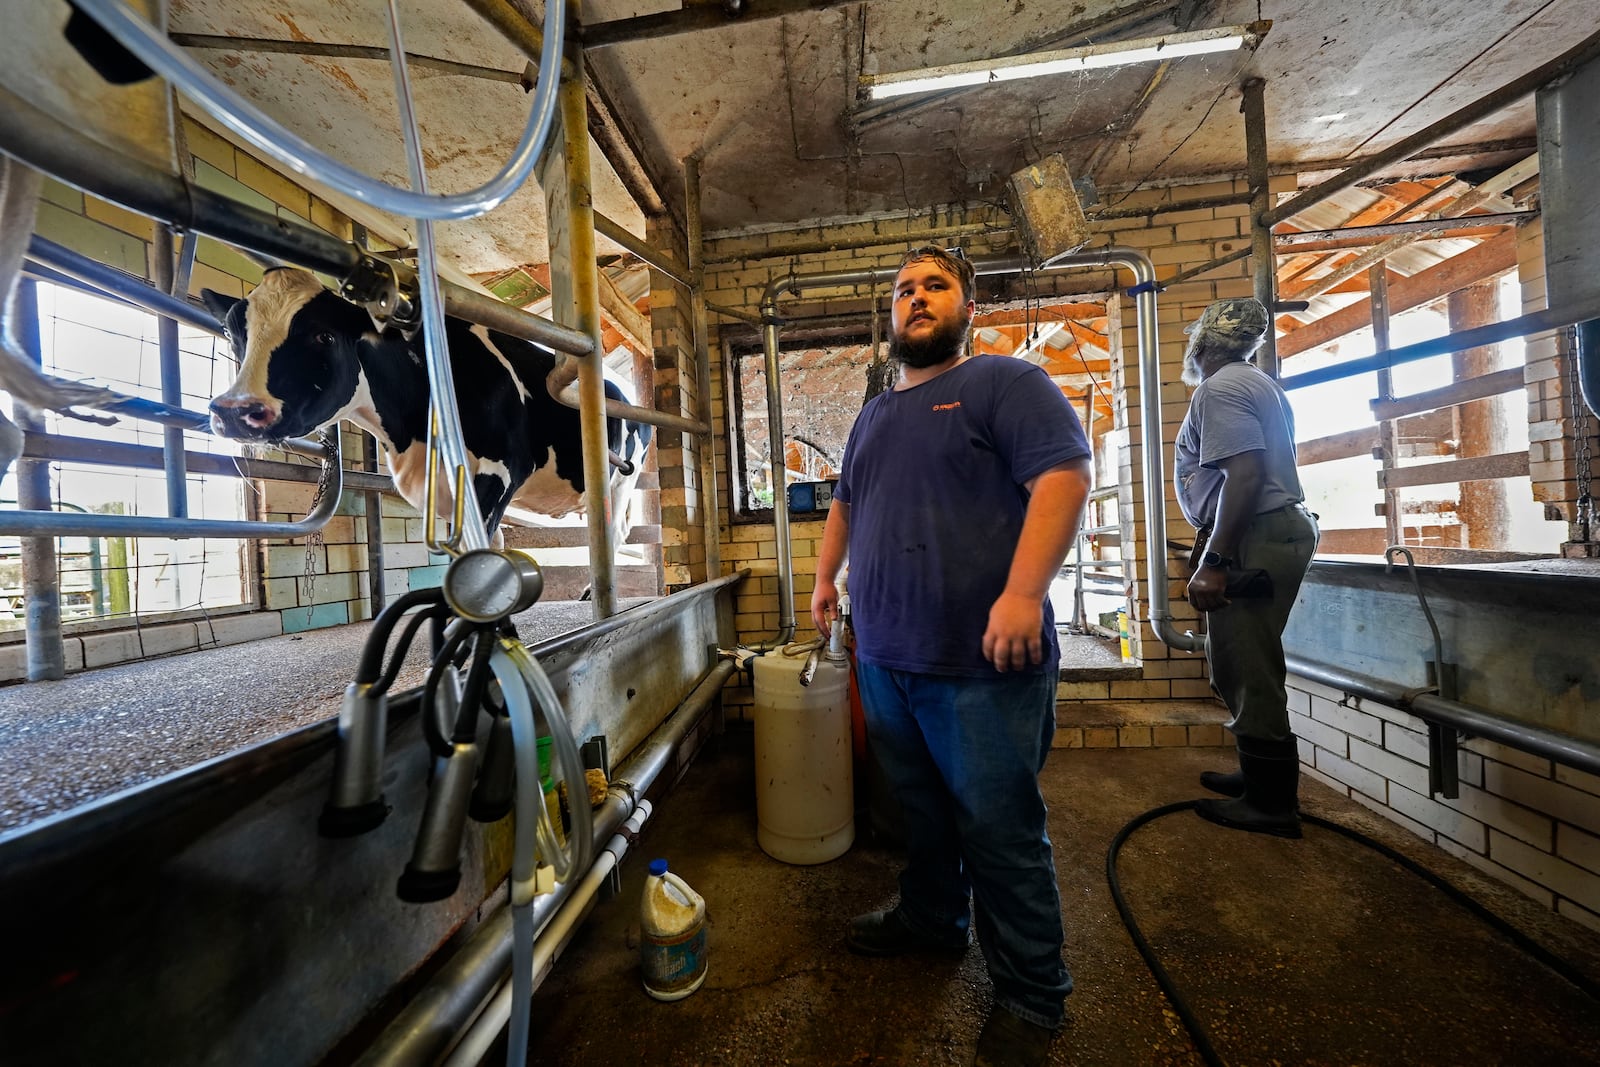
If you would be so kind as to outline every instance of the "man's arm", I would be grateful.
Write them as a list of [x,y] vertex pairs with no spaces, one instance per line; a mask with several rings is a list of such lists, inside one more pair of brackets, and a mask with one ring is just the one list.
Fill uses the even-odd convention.
[[1091,481],[1091,458],[1083,457],[1046,470],[1028,483],[1030,497],[1021,534],[1013,557],[1005,589],[992,607],[982,642],[983,655],[1000,671],[1019,670],[1042,662],[1042,603],[1077,535]]
[[826,636],[831,633],[830,618],[837,613],[838,594],[835,582],[845,560],[848,546],[849,505],[835,499],[830,505],[818,558],[811,608],[813,620],[819,631]]
[[[1239,545],[1256,513],[1264,481],[1263,450],[1251,450],[1217,461],[1217,467],[1224,474],[1211,535],[1206,549],[1236,560]],[[1187,588],[1188,601],[1198,610],[1210,612],[1231,603],[1225,594],[1226,574],[1222,568],[1209,567],[1202,563],[1191,578]]]

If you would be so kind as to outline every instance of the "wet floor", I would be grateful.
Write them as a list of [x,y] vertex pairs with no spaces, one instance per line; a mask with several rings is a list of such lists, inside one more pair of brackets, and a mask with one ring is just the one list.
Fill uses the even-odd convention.
[[[535,997],[536,1063],[558,1065],[907,1065],[968,1063],[991,996],[977,946],[962,960],[858,958],[843,948],[849,916],[893,904],[898,859],[891,848],[867,838],[827,865],[794,868],[766,857],[756,843],[751,731],[732,724],[699,758],[684,783],[665,799],[623,866],[619,897],[598,906]],[[1117,870],[1128,904],[1223,1062],[1232,1065],[1600,1064],[1600,1005],[1395,862],[1333,832],[1310,826],[1301,842],[1228,831],[1181,810],[1139,829],[1123,848]],[[1220,764],[1226,749],[1058,749],[1044,771],[1068,937],[1066,956],[1078,986],[1068,1002],[1069,1021],[1052,1050],[1052,1064],[1186,1065],[1204,1062],[1116,915],[1106,878],[1106,847],[1128,820],[1154,807],[1198,796],[1197,773]],[[647,861],[663,856],[709,901],[710,968],[704,987],[680,1003],[653,1002],[639,986],[637,907]],[[1373,835],[1459,886],[1600,984],[1600,935],[1560,917],[1312,781],[1301,797],[1304,809]]]

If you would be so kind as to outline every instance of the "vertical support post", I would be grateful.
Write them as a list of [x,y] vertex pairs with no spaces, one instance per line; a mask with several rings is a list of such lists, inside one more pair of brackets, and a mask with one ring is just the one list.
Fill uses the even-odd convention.
[[[594,350],[579,359],[578,386],[584,480],[584,496],[590,551],[590,582],[595,620],[600,621],[617,613],[614,555],[616,547],[611,542],[608,486],[610,473],[604,404],[604,358],[586,106],[584,59],[581,49],[568,46],[567,55],[573,74],[564,76],[557,94],[563,133],[559,153],[551,150],[539,179],[547,195],[552,264],[553,318],[591,336]],[[566,0],[572,25],[579,25],[582,0]],[[569,279],[567,287],[558,284],[557,277],[563,266]],[[563,287],[571,297],[563,300]]]
[[[65,676],[65,662],[55,539],[49,536],[21,537],[20,553],[23,576],[27,677],[29,681],[56,680]],[[12,295],[10,322],[16,344],[35,364],[43,364],[36,282],[22,277]],[[17,464],[19,509],[51,511],[50,468],[47,460],[21,459]],[[42,433],[45,429],[44,420],[21,404],[15,405],[15,421],[25,433]]]
[[[184,432],[177,427],[167,426],[163,428],[163,456],[169,516],[182,518],[188,517]],[[161,396],[163,403],[176,407],[183,406],[178,330],[178,322],[165,316],[157,318]],[[175,292],[176,275],[175,244],[171,228],[163,224],[156,224],[151,250],[153,283],[157,289],[169,295],[180,295]],[[179,574],[180,568],[174,568],[174,575]]]
[[768,402],[769,425],[770,477],[773,493],[773,516],[778,568],[778,582],[781,640],[788,641],[794,636],[797,623],[794,605],[794,585],[792,565],[792,544],[787,498],[786,458],[781,400],[781,374],[778,326],[775,303],[767,302],[762,305],[764,352]]
[[[383,548],[382,515],[382,491],[370,491],[363,494],[365,509],[366,558],[369,580],[369,618],[375,619],[386,605],[385,572]],[[368,473],[376,473],[378,469],[378,446],[375,438],[365,433],[361,468]]]
[[[1265,80],[1251,77],[1242,84],[1248,179],[1250,187],[1251,253],[1254,278],[1254,295],[1267,311],[1270,323],[1275,319],[1276,289],[1276,263],[1270,224],[1263,220],[1272,207],[1265,111]],[[1274,329],[1268,328],[1263,345],[1256,354],[1256,365],[1274,379],[1280,376]]]
[[[1458,517],[1466,529],[1467,547],[1477,549],[1505,548],[1510,532],[1510,511],[1507,481],[1495,479],[1461,482]],[[1462,458],[1496,455],[1510,450],[1505,398],[1497,396],[1463,404],[1456,408],[1458,456]],[[1451,293],[1447,299],[1450,332],[1454,333],[1499,322],[1497,282],[1488,280]],[[1500,346],[1491,344],[1451,354],[1455,381],[1461,382],[1501,370]]]
[[[1377,457],[1380,461],[1380,483],[1383,487],[1386,545],[1404,545],[1403,515],[1399,491],[1387,487],[1387,474],[1397,466],[1397,420],[1382,420],[1379,424]],[[1386,267],[1380,262],[1369,269],[1369,282],[1375,350],[1378,355],[1391,349],[1389,331],[1390,320]],[[1376,372],[1380,401],[1393,400],[1392,372],[1386,367]]]
[[[699,418],[709,426],[714,425],[709,365],[708,324],[704,291],[704,260],[700,176],[700,157],[696,154],[685,159],[686,221],[687,259],[690,273],[693,346],[700,413]],[[695,442],[699,463],[699,497],[703,515],[705,562],[704,580],[711,580],[721,576],[719,503],[715,467],[715,431]]]

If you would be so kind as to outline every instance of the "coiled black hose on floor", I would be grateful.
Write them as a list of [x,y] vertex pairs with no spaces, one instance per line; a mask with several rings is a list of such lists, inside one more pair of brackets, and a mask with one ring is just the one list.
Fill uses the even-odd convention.
[[[1420,864],[1379,841],[1346,826],[1312,815],[1301,813],[1301,822],[1333,831],[1374,850],[1424,880],[1590,998],[1600,1001],[1600,985],[1563,959],[1550,952],[1463,892]],[[1115,906],[1136,947],[1192,1039],[1207,1067],[1225,1067],[1225,1063],[1212,1046],[1205,1030],[1136,923],[1123,895],[1116,866],[1121,847],[1137,829],[1166,815],[1195,808],[1198,800],[1188,800],[1151,809],[1129,821],[1114,837],[1108,849],[1106,861],[1107,880]]]

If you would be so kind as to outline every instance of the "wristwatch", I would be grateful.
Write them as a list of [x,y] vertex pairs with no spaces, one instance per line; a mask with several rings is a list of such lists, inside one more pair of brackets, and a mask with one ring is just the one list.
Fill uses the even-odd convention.
[[1216,552],[1207,550],[1203,555],[1201,562],[1205,566],[1221,569],[1226,569],[1232,567],[1235,561]]

